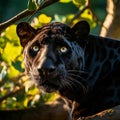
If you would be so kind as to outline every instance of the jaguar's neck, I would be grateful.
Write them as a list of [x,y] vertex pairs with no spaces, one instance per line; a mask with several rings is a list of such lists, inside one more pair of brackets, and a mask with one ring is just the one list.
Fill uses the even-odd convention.
[[115,59],[120,59],[120,55],[117,54],[120,54],[120,42],[118,40],[114,40],[109,38],[98,37],[100,36],[89,35],[88,39],[88,43],[86,44],[85,53],[85,69],[88,71],[89,75],[88,80],[89,78],[88,82],[89,81],[91,85],[92,86],[96,83],[94,82],[100,78],[100,76],[105,76],[105,75],[110,73],[113,69],[114,68],[115,70],[115,65],[114,63]]

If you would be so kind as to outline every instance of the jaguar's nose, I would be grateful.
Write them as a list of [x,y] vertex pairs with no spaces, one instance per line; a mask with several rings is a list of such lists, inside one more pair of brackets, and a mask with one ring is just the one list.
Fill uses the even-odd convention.
[[46,60],[38,70],[41,76],[44,77],[49,76],[54,74],[55,70],[56,70],[54,65],[51,60],[47,59],[49,60]]
[[53,67],[49,68],[42,68],[38,70],[41,76],[45,77],[46,76],[52,75],[53,72],[54,74],[55,68]]

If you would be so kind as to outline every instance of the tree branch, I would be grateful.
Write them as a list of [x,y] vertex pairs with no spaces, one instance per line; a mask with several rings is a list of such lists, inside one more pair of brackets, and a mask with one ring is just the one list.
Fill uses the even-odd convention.
[[25,73],[21,73],[21,74],[14,78],[10,79],[10,80],[14,82],[15,88],[14,86],[14,90],[10,91],[4,95],[5,96],[0,97],[0,104],[3,100],[7,99],[7,98],[15,95],[26,88],[25,87],[22,83],[22,85],[19,85],[19,87],[15,85],[19,83],[16,83],[23,77],[25,76]]
[[79,18],[79,17],[85,10],[89,8],[89,6],[85,6],[82,10],[78,11],[76,15],[72,18],[69,24],[73,24],[72,23],[75,19]]
[[118,106],[116,106],[110,109],[105,110],[101,112],[94,115],[83,118],[76,119],[79,120],[119,120],[120,118],[120,105]]
[[100,36],[106,37],[110,37],[118,39],[120,38],[120,26],[119,28],[120,24],[120,21],[119,23],[120,19],[120,1],[118,0],[107,0],[107,15],[102,26],[102,27],[100,31]]
[[19,88],[17,87],[12,91],[8,93],[4,96],[0,98],[0,103],[4,100],[11,96],[13,96],[22,90],[24,90],[26,88],[23,86]]
[[73,24],[72,23],[75,19],[79,18],[82,13],[87,9],[90,9],[93,19],[100,25],[101,25],[101,22],[97,16],[94,12],[91,6],[90,0],[87,0],[86,3],[85,7],[83,8],[81,9],[83,10],[79,10],[76,15],[72,18],[69,24]]
[[46,7],[50,5],[59,1],[60,0],[46,0],[46,2],[36,10],[32,11],[31,11],[27,9],[18,14],[12,18],[7,21],[4,22],[0,24],[0,32],[6,28],[7,27],[20,20],[21,19],[33,14],[40,10],[41,10]]

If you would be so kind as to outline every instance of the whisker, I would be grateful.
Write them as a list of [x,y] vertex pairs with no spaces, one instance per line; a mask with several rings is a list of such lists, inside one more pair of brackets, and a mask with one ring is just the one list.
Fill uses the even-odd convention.
[[81,73],[88,74],[88,72],[80,70],[68,70],[68,72],[72,72]]
[[87,80],[82,77],[82,76],[70,73],[67,74],[72,77],[77,77],[81,79],[82,81],[86,81]]
[[88,93],[87,92],[87,88],[82,82],[78,81],[74,78],[70,76],[65,76],[69,79],[69,83],[71,81],[74,86],[76,82],[77,83],[80,84],[83,90],[84,94]]
[[65,87],[71,88],[72,89],[73,88],[72,85],[74,83],[66,78],[65,77],[63,83],[62,81],[62,86]]
[[75,82],[81,85],[82,87],[83,85],[81,82],[77,81],[76,80],[76,79],[69,76],[66,77],[68,78],[73,81],[72,82],[72,83],[76,83]]

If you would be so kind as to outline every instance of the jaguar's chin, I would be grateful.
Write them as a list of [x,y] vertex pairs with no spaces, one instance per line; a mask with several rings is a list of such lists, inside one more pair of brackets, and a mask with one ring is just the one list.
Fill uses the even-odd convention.
[[61,81],[60,77],[56,76],[58,77],[53,77],[43,78],[40,76],[39,75],[37,76],[32,75],[32,79],[34,80],[36,84],[39,89],[45,92],[48,92],[49,93],[58,91],[60,89],[60,85]]
[[51,84],[41,84],[43,85],[39,85],[40,90],[41,90],[48,93],[54,92],[58,91],[59,87],[55,85]]

